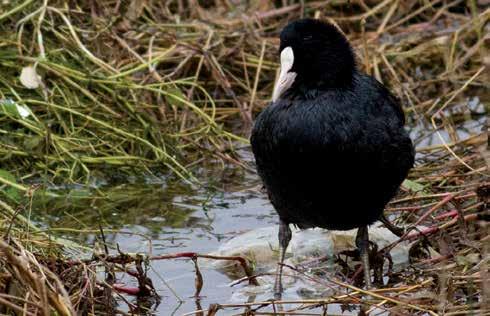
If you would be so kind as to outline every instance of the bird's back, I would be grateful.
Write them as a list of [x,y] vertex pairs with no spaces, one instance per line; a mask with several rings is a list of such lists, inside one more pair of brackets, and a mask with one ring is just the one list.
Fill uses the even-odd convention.
[[256,158],[257,168],[273,204],[282,220],[303,227],[318,227],[343,230],[370,224],[378,219],[385,205],[394,195],[413,164],[414,152],[411,141],[403,128],[404,120],[403,113],[396,100],[381,84],[366,75],[356,74],[351,88],[301,92],[301,88],[292,89],[276,102],[265,109],[257,118],[251,137],[252,148]]

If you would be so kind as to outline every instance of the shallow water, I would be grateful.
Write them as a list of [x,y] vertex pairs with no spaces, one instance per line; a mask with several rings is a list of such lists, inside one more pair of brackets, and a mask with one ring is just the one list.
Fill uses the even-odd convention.
[[[83,186],[58,188],[54,191],[60,194],[61,198],[35,201],[37,208],[43,210],[38,215],[39,221],[53,228],[72,228],[87,231],[71,233],[59,231],[63,236],[90,245],[96,240],[98,233],[93,232],[99,222],[106,231],[106,240],[114,249],[116,243],[123,252],[141,252],[153,255],[188,251],[202,253],[207,253],[217,250],[222,242],[248,230],[277,224],[277,218],[264,193],[260,191],[260,182],[256,175],[232,166],[223,171],[219,165],[211,165],[197,172],[198,177],[208,186],[200,188],[162,177],[156,177],[137,179],[121,184],[116,181],[103,181],[95,184],[89,189]],[[158,315],[179,315],[202,308],[206,308],[212,303],[226,303],[242,285],[230,287],[231,279],[218,271],[201,266],[204,283],[198,305],[194,296],[194,267],[192,261],[187,259],[153,261],[149,275],[162,300],[154,312]],[[429,146],[442,143],[438,135],[425,133],[425,137],[419,137],[423,134],[424,126],[412,129],[411,136],[417,140],[418,146]],[[467,138],[469,134],[478,132],[485,120],[484,116],[464,124],[458,132],[462,139]],[[239,151],[244,160],[252,161],[250,150],[246,148]],[[132,278],[126,277],[118,282],[134,286]],[[450,141],[448,134],[442,130],[441,135],[445,140]],[[301,293],[293,293],[291,298],[300,297]],[[244,301],[255,297],[242,297]],[[341,312],[336,308],[335,312]]]
[[[63,197],[44,201],[36,201],[37,207],[45,210],[39,214],[41,221],[52,228],[68,228],[92,230],[97,229],[97,223],[101,222],[105,230],[106,241],[112,246],[118,245],[123,252],[140,252],[154,255],[167,253],[186,252],[208,253],[216,250],[222,241],[254,228],[274,225],[276,221],[273,209],[260,191],[260,183],[257,177],[234,168],[223,171],[210,168],[201,172],[200,178],[226,184],[217,189],[199,188],[162,178],[141,179],[135,183],[112,186],[107,184],[89,190],[78,187],[63,188],[54,191]],[[154,260],[149,275],[162,300],[155,312],[159,315],[178,315],[196,310],[194,280],[195,276],[193,263],[190,259]],[[201,306],[205,308],[211,303],[226,302],[233,290],[229,285],[231,281],[227,276],[209,268],[201,267],[204,283],[200,299]],[[64,237],[92,245],[98,234],[90,233],[64,233]],[[132,278],[126,277],[118,282],[134,286]],[[219,178],[225,175],[233,174],[233,182]],[[245,159],[251,159],[250,152],[246,150],[241,152]]]

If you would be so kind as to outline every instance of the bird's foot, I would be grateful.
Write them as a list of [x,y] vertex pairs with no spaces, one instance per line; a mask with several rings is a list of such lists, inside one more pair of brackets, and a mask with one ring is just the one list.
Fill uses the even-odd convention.
[[280,292],[274,291],[274,300],[275,300],[277,301],[282,299],[282,292]]
[[282,284],[282,273],[286,250],[291,239],[292,233],[289,227],[289,224],[282,221],[281,220],[280,224],[278,237],[280,242],[280,260],[277,267],[275,283],[274,284],[274,296],[276,300],[280,300],[282,296],[283,289]]
[[369,256],[369,243],[368,230],[367,226],[359,227],[355,242],[358,248],[360,253],[360,257],[363,268],[365,285],[367,289],[371,288],[372,284],[371,283],[370,271]]
[[273,291],[274,291],[274,299],[277,300],[281,300],[282,296],[283,288],[282,289],[282,285],[279,281],[279,284],[276,280]]

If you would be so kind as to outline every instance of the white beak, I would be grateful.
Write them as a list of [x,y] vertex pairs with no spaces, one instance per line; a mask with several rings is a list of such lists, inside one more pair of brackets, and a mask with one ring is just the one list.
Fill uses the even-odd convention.
[[297,74],[293,72],[289,72],[293,65],[294,61],[294,54],[292,48],[289,46],[282,50],[280,57],[281,62],[280,71],[279,77],[275,84],[272,97],[272,101],[275,102],[286,90],[290,88],[294,81]]

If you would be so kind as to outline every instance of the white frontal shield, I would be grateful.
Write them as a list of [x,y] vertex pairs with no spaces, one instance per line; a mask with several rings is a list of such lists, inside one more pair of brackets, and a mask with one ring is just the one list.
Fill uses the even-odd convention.
[[289,71],[292,67],[294,62],[294,54],[292,48],[288,46],[281,51],[280,57],[280,61],[281,61],[279,78],[275,84],[272,97],[272,101],[275,102],[285,91],[291,87],[297,74]]

